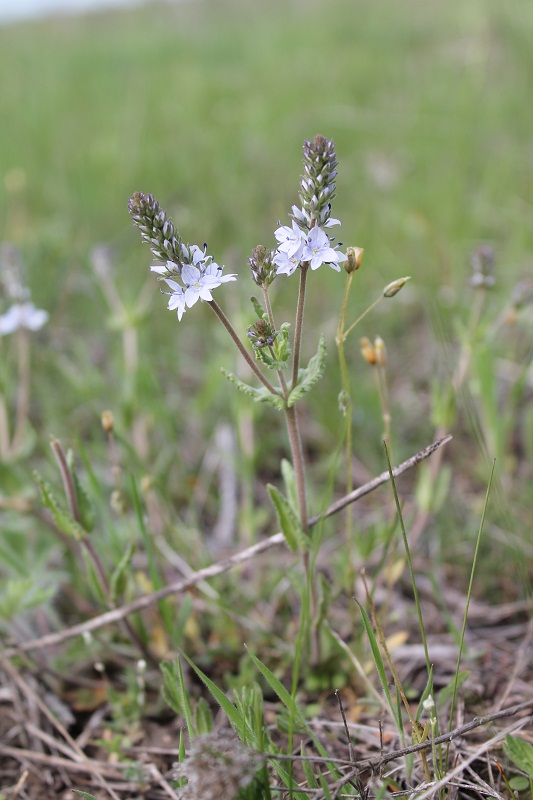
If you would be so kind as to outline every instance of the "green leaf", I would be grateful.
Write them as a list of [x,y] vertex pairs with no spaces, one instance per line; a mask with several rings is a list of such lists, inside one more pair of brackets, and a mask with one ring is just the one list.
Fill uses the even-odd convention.
[[184,716],[181,694],[179,690],[179,680],[175,662],[161,662],[160,667],[163,677],[163,683],[162,692],[164,700],[175,713],[180,716]]
[[289,502],[274,485],[268,483],[267,488],[272,501],[275,506],[280,526],[289,547],[293,551],[306,552],[309,547],[309,542],[302,528],[299,520]]
[[163,687],[163,697],[170,707],[179,715],[185,717],[189,735],[192,739],[196,734],[191,703],[186,689],[180,660],[173,662],[163,662],[160,664],[163,675],[164,682]]
[[267,319],[267,315],[260,302],[257,297],[251,296],[250,300],[251,300],[252,305],[256,314],[259,319]]
[[185,655],[183,656],[202,681],[226,714],[240,737],[244,741],[249,741],[254,734],[248,722],[222,690],[212,681]]
[[83,527],[88,533],[93,530],[96,518],[96,514],[94,504],[79,480],[78,474],[75,465],[73,451],[69,450],[67,453],[67,462],[72,479],[76,495],[80,516],[80,520]]
[[294,697],[288,691],[270,669],[246,648],[250,657],[258,669],[281,701],[295,720],[305,727],[318,752],[324,759],[330,770],[332,775],[338,776],[338,773],[334,765],[326,760],[330,757],[325,748],[318,739],[308,724],[303,713],[298,706]]
[[265,402],[280,410],[285,409],[285,402],[283,398],[278,395],[272,394],[266,387],[256,388],[246,384],[226,369],[220,368],[225,377],[236,386],[239,391],[250,397],[256,402]]
[[397,727],[400,728],[400,721],[397,710],[390,693],[384,665],[377,640],[367,613],[361,604],[355,600],[360,610],[362,616],[365,629],[370,645],[373,657],[384,694]]
[[87,535],[86,531],[59,502],[53,493],[48,483],[44,481],[38,473],[34,473],[34,477],[39,487],[43,504],[50,512],[53,518],[54,523],[60,531],[74,538],[79,541]]
[[531,778],[533,778],[533,747],[530,743],[519,737],[508,734],[505,738],[504,749],[509,758],[523,771]]
[[87,575],[87,581],[90,589],[96,599],[105,606],[109,605],[107,597],[102,585],[100,577],[95,567],[95,564],[85,548],[82,549],[82,554],[85,564]]
[[325,368],[326,352],[326,345],[323,333],[320,338],[317,352],[310,360],[307,367],[299,370],[298,379],[298,383],[291,392],[288,399],[288,406],[291,407],[305,395],[309,392],[322,376]]
[[292,463],[286,459],[281,459],[281,472],[285,487],[288,502],[296,515],[298,512],[298,508],[297,489],[294,468]]
[[135,549],[135,543],[130,543],[111,576],[110,583],[110,599],[114,605],[123,595],[127,586],[128,576],[128,572]]
[[196,706],[194,714],[195,720],[195,728],[198,735],[209,733],[213,727],[213,719],[210,707],[204,698],[200,697]]
[[74,789],[73,792],[81,797],[86,799],[87,800],[99,800],[95,796],[89,793],[79,790]]
[[35,580],[32,576],[25,578],[4,579],[1,595],[0,593],[0,619],[10,620],[23,611],[33,608],[45,602],[53,596],[55,590],[54,586],[44,587],[35,586]]

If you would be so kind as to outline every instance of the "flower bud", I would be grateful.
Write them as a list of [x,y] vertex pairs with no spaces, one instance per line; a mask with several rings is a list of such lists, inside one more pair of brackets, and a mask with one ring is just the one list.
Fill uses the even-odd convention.
[[262,319],[247,327],[247,335],[250,339],[254,347],[259,348],[263,348],[268,346],[272,346],[278,333],[266,320]]
[[114,429],[114,417],[112,411],[108,410],[104,410],[101,415],[101,422],[103,430],[107,433],[112,433]]
[[377,336],[374,341],[374,345],[375,363],[379,366],[384,367],[386,364],[386,350],[384,342],[380,336]]
[[395,280],[387,285],[383,290],[383,296],[389,298],[395,296],[411,278],[407,276]]
[[346,251],[347,259],[344,263],[344,267],[345,271],[349,274],[359,269],[361,265],[364,253],[364,249],[359,247],[348,247]]
[[361,339],[361,354],[367,363],[371,365],[376,365],[376,354],[374,345],[370,341],[366,336]]
[[260,286],[269,286],[276,276],[276,267],[273,263],[274,252],[261,245],[257,245],[252,252],[252,257],[248,259],[251,269],[253,281]]

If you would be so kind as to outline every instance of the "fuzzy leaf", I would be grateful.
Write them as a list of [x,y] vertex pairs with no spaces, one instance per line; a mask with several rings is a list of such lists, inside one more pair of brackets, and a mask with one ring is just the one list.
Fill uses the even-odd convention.
[[122,596],[127,586],[128,572],[135,549],[134,543],[130,543],[111,576],[110,585],[110,599],[113,604],[117,602]]
[[533,747],[530,743],[518,736],[513,736],[508,734],[505,738],[504,748],[508,756],[522,771],[526,772],[529,777],[533,779]]
[[307,394],[322,376],[325,368],[326,352],[326,345],[323,333],[320,338],[317,352],[310,360],[307,367],[299,370],[298,383],[291,392],[288,399],[288,406],[291,407],[306,394]]
[[288,501],[274,485],[268,483],[267,488],[276,510],[281,529],[289,547],[293,551],[297,551],[304,552],[308,550],[309,544],[308,540],[304,533],[298,518]]
[[0,595],[0,619],[10,620],[25,610],[33,608],[45,602],[53,596],[55,589],[53,586],[45,587],[36,586],[33,576],[26,578],[16,578],[4,580],[1,594]]
[[96,570],[94,563],[85,548],[82,549],[82,554],[87,574],[87,580],[89,588],[92,592],[95,598],[105,606],[108,606],[108,599],[102,585],[100,577]]
[[57,528],[67,535],[71,536],[79,541],[85,537],[87,533],[86,531],[59,502],[53,493],[48,483],[44,481],[38,473],[34,473],[34,477],[39,487],[43,504],[50,512]]
[[269,404],[279,410],[285,409],[285,402],[283,398],[278,395],[273,395],[266,387],[256,388],[249,385],[240,380],[228,370],[221,368],[222,372],[227,379],[236,386],[239,391],[250,397],[256,402],[264,402]]
[[202,672],[185,654],[184,657],[192,668],[194,670],[226,714],[240,737],[244,741],[249,741],[253,733],[252,729],[248,721],[240,712],[221,689]]
[[295,514],[297,514],[298,504],[296,482],[295,474],[293,464],[286,459],[281,459],[281,472],[283,479],[287,498],[290,505]]
[[67,461],[74,486],[80,515],[81,523],[84,529],[88,532],[92,531],[94,527],[96,516],[94,504],[81,483],[75,466],[73,453],[70,449],[67,454]]
[[191,703],[185,684],[180,659],[175,662],[162,662],[160,666],[163,673],[164,682],[163,689],[163,697],[173,710],[181,716],[185,717],[189,737],[193,738],[196,734]]
[[256,314],[259,319],[266,319],[267,317],[266,313],[257,297],[251,296],[250,300],[251,300],[252,305]]
[[289,333],[290,323],[283,323],[279,330],[272,346],[272,353],[268,347],[259,347],[253,346],[254,351],[257,359],[264,363],[268,368],[279,372],[287,368],[288,364],[288,360],[292,352],[289,345]]

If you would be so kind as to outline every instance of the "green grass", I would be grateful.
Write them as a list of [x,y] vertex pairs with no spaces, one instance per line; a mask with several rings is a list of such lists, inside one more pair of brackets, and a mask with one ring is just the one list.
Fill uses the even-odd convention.
[[[49,482],[60,504],[65,502],[48,440],[52,434],[72,449],[97,517],[91,538],[112,583],[128,575],[121,602],[177,578],[164,544],[197,569],[217,558],[209,535],[224,504],[224,457],[239,488],[235,550],[277,530],[265,484],[281,485],[280,460],[289,456],[283,423],[271,408],[251,404],[219,376],[221,365],[237,373],[242,367],[228,337],[205,305],[189,310],[180,324],[167,310],[148,268],[152,258],[130,223],[126,200],[136,190],[154,193],[187,241],[202,244],[240,280],[217,290],[217,298],[241,333],[254,320],[247,260],[256,243],[274,247],[273,231],[296,201],[303,140],[319,132],[335,140],[339,171],[333,214],[342,221],[341,241],[366,248],[362,267],[354,278],[346,315],[346,328],[396,277],[412,276],[400,295],[380,304],[345,342],[353,406],[353,451],[358,462],[357,481],[387,469],[381,442],[383,421],[371,368],[359,356],[359,337],[382,335],[387,347],[394,464],[428,444],[440,427],[455,433],[436,476],[426,466],[397,481],[407,536],[427,510],[429,517],[412,559],[427,558],[441,589],[451,582],[465,592],[492,458],[498,457],[473,594],[506,601],[528,596],[532,512],[528,489],[533,448],[531,304],[509,317],[512,292],[531,267],[533,160],[531,126],[533,6],[528,2],[368,3],[358,0],[195,1],[0,27],[0,241],[16,244],[25,260],[34,302],[51,313],[48,325],[32,339],[30,424],[18,457],[0,463],[0,574],[6,581],[0,600],[5,632],[22,639],[38,634],[37,615],[16,610],[39,603],[50,628],[58,629],[104,610],[82,556],[44,522],[33,469]],[[217,686],[235,689],[236,716],[249,724],[238,705],[239,691],[260,678],[243,647],[261,659],[267,696],[282,677],[289,686],[296,640],[299,666],[285,711],[285,731],[296,729],[303,711],[296,700],[316,705],[315,690],[353,681],[348,662],[326,635],[324,672],[315,675],[302,656],[297,609],[306,598],[298,559],[286,553],[242,579],[237,569],[198,589],[200,600],[165,601],[150,615],[131,618],[139,637],[159,653],[179,646]],[[336,400],[342,384],[334,341],[346,277],[322,268],[311,276],[303,339],[304,360],[314,354],[321,331],[329,347],[326,375],[304,402],[301,411],[313,514],[344,491],[343,445],[346,425]],[[378,586],[403,558],[389,490],[355,512],[353,551],[347,552],[341,516],[319,526],[320,608],[344,629],[360,659],[370,652],[356,607],[347,610],[358,569],[365,565]],[[118,674],[127,673],[138,654],[123,634],[96,634],[90,650],[80,639],[46,660],[61,672],[81,671],[95,660],[111,658]],[[484,298],[479,319],[472,316],[476,293],[469,285],[471,252],[482,242],[492,245],[496,260],[496,285]],[[13,427],[17,378],[15,337],[0,338],[0,388]],[[102,242],[112,247],[113,278],[125,308],[117,314],[91,265],[91,250]],[[298,281],[281,278],[272,286],[277,319],[292,319]],[[99,417],[108,408],[115,416],[115,440],[105,438]],[[215,442],[225,424],[233,431],[234,457]],[[456,395],[449,388],[463,355],[472,354]],[[134,338],[139,358],[128,368],[121,337]],[[131,568],[121,561],[130,543],[135,545]],[[384,612],[384,634],[397,621]],[[293,774],[279,769],[288,787]]]

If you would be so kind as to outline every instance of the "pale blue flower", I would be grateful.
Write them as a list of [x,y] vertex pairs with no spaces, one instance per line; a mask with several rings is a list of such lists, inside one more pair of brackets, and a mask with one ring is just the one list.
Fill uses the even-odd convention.
[[323,264],[327,264],[337,271],[341,270],[338,262],[345,262],[346,256],[337,250],[331,247],[331,243],[325,232],[319,227],[315,225],[310,232],[303,250],[301,261],[308,261],[312,270],[315,270]]
[[176,310],[177,312],[178,320],[180,321],[185,311],[185,294],[182,287],[175,281],[171,279],[165,278],[165,282],[169,285],[172,290],[167,307],[170,310]]
[[186,308],[190,308],[200,299],[206,301],[212,301],[212,290],[223,283],[236,280],[236,274],[222,276],[222,267],[211,261],[212,256],[206,256],[204,252],[194,244],[183,253],[184,257],[190,258],[193,263],[184,263],[179,267],[173,262],[168,261],[166,267],[155,265],[151,270],[163,275],[178,271],[183,285],[168,277],[164,277],[164,281],[171,288],[168,310],[177,310],[178,320],[181,320]]
[[279,243],[278,249],[286,253],[290,256],[295,255],[300,249],[305,239],[305,235],[295,222],[293,220],[292,227],[285,226],[281,226],[276,230],[274,234]]
[[273,263],[277,266],[276,274],[284,274],[290,276],[298,267],[300,263],[300,256],[303,251],[303,244],[299,251],[296,255],[290,256],[286,251],[278,250],[273,258]]
[[0,315],[0,336],[8,335],[22,328],[33,331],[37,331],[48,321],[49,315],[45,310],[37,309],[32,302],[14,303],[4,314]]

